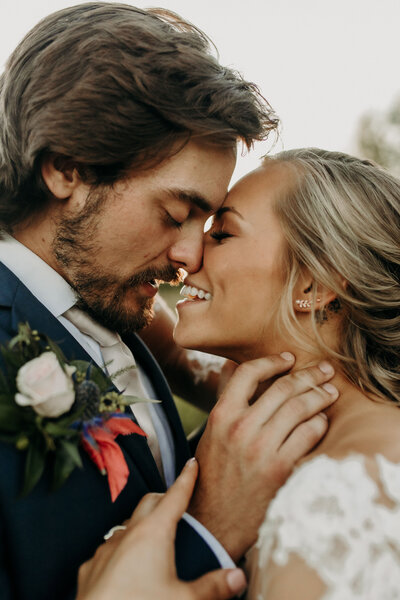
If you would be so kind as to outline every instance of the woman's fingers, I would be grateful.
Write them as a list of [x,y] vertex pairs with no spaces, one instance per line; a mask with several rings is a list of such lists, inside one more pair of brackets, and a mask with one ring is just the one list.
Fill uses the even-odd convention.
[[211,572],[186,585],[192,589],[193,597],[197,600],[225,600],[241,594],[246,589],[246,577],[241,569],[225,569]]
[[[174,483],[165,494],[150,493],[145,495],[139,503],[131,517],[125,524],[130,531],[147,517],[151,516],[152,526],[156,521],[161,530],[169,532],[175,532],[177,522],[178,522],[188,506],[194,487],[198,471],[198,465],[196,459],[193,458],[188,461],[181,473]],[[113,538],[121,537],[124,532],[117,531],[113,536]]]
[[175,535],[175,532],[177,523],[180,519],[187,508],[193,492],[198,472],[198,464],[195,458],[191,458],[186,464],[181,473],[173,484],[165,494],[162,500],[157,506],[153,512],[152,519],[156,518],[161,528]]
[[[124,524],[130,529],[134,527],[146,517],[153,512],[156,507],[161,501],[165,495],[160,493],[148,493],[141,499],[136,508],[130,519],[126,520]],[[114,535],[116,535],[120,532],[118,532]]]

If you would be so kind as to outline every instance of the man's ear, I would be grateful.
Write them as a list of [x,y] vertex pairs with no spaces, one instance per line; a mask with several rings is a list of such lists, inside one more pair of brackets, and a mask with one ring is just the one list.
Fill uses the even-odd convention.
[[69,198],[75,189],[81,182],[76,166],[69,158],[61,155],[53,154],[48,154],[43,160],[41,167],[41,171],[44,182],[53,196],[61,200]]

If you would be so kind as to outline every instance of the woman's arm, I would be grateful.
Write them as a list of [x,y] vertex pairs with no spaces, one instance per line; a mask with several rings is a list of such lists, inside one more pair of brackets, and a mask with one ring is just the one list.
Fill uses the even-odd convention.
[[[268,566],[261,569],[255,569],[253,573],[250,577],[250,583],[247,600],[255,600],[260,598],[267,600],[297,600],[301,599],[314,600],[323,600],[327,588],[313,569],[308,566],[305,561],[298,556],[293,555],[288,561],[285,566],[279,566],[270,561]],[[256,563],[258,555],[253,557]]]

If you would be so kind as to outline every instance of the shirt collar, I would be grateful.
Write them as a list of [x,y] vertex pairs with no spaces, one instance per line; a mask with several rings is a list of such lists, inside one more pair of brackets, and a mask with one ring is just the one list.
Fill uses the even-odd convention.
[[13,272],[30,291],[57,319],[58,317],[77,303],[77,296],[75,292],[65,279],[37,255],[24,245],[8,234],[2,232],[0,242],[0,261]]

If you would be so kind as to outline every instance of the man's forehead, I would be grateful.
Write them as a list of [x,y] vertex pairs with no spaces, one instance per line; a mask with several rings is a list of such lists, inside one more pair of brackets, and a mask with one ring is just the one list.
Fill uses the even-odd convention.
[[171,188],[168,190],[168,194],[173,198],[196,207],[205,214],[212,214],[220,209],[228,193],[226,189],[224,196],[215,201],[205,197],[206,196],[196,190],[191,189]]

